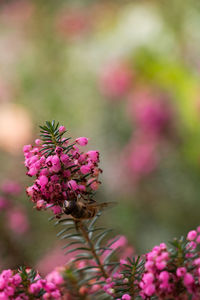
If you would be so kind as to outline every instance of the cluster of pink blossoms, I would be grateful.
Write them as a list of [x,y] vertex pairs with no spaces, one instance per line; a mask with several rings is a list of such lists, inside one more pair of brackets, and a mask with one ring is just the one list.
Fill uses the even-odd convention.
[[189,299],[196,300],[200,299],[200,254],[197,246],[200,244],[200,226],[197,230],[193,230],[188,233],[186,241],[182,238],[179,240],[175,239],[172,243],[173,247],[169,249],[164,242],[154,248],[143,257],[139,257],[132,261],[129,258],[125,259],[120,259],[120,263],[116,272],[106,280],[106,284],[102,287],[106,293],[117,300],[128,300],[132,299],[132,296],[139,296],[143,299],[159,299],[166,300],[170,299],[181,300],[187,300]]
[[163,243],[158,246],[156,246],[146,255],[145,272],[140,283],[141,292],[140,294],[144,300],[152,296],[156,296],[160,299],[187,299],[188,295],[192,295],[192,299],[195,300],[200,299],[200,258],[199,253],[196,248],[200,242],[200,226],[195,230],[190,231],[187,236],[188,243],[185,250],[180,248],[174,257],[172,252],[167,250],[167,246]]
[[[166,299],[185,300],[192,296],[191,300],[196,300],[200,299],[200,256],[197,248],[200,243],[200,226],[195,230],[190,231],[187,236],[187,241],[181,240],[175,240],[173,247],[169,250],[164,243],[154,247],[150,252],[146,254],[146,259],[143,268],[143,258],[129,259],[118,259],[119,263],[117,263],[118,267],[116,272],[106,279],[105,283],[96,282],[95,278],[88,280],[89,285],[85,284],[79,284],[80,279],[76,270],[93,265],[94,262],[77,261],[75,262],[71,261],[65,266],[57,268],[50,273],[45,278],[41,278],[39,274],[30,269],[22,269],[18,271],[4,270],[0,275],[0,300],[9,300],[14,299],[18,300],[39,299],[49,300],[58,299],[64,299],[68,300],[75,299],[81,299],[85,297],[98,297],[97,293],[102,290],[113,299],[122,300],[131,300],[133,295],[142,297],[142,299]],[[114,247],[124,247],[127,242],[122,236]],[[70,289],[71,283],[76,284],[76,291]],[[84,271],[81,276],[85,276]],[[75,291],[76,296],[72,295]]]
[[60,274],[57,272],[54,274],[49,274],[46,279],[42,279],[39,274],[34,274],[31,269],[21,270],[17,272],[13,271],[9,269],[3,271],[0,275],[0,299],[3,300],[15,299],[16,300],[24,300],[35,299],[37,298],[46,300],[61,299],[61,295],[60,288],[64,281]]
[[[127,279],[129,278],[125,278],[123,274],[119,274],[121,273],[118,271],[111,277],[110,277],[106,280],[106,284],[104,285],[103,289],[106,293],[112,297],[115,297],[116,292],[115,287],[116,289],[116,282],[117,280],[121,280],[125,286],[129,280]],[[117,300],[131,300],[131,296],[127,293],[124,293],[121,298],[117,298]]]
[[164,149],[162,146],[163,142],[173,142],[172,138],[174,134],[174,118],[171,106],[166,96],[161,93],[146,86],[136,87],[134,85],[134,80],[137,80],[137,75],[136,71],[132,69],[130,62],[126,63],[122,61],[117,61],[105,66],[99,77],[99,88],[102,94],[109,100],[125,100],[127,108],[127,115],[133,125],[133,132],[130,140],[128,144],[125,148],[122,154],[122,161],[124,161],[124,165],[125,173],[128,169],[131,174],[127,174],[129,178],[131,177],[136,183],[156,169],[160,156],[160,150]]
[[145,264],[145,272],[140,283],[140,287],[142,290],[141,294],[143,298],[151,296],[156,292],[156,290],[161,294],[164,292],[170,294],[173,288],[169,281],[170,277],[169,273],[166,271],[167,264],[169,260],[169,254],[167,250],[167,246],[163,243],[162,242],[159,246],[155,246],[152,250],[151,252],[147,253],[146,258],[147,260]]
[[137,90],[129,96],[128,110],[127,111],[133,124],[135,129],[128,145],[125,150],[126,155],[126,161],[128,155],[128,163],[126,167],[131,171],[133,177],[136,181],[150,174],[157,167],[159,160],[159,154],[162,149],[163,144],[170,141],[172,134],[173,117],[169,101],[168,101],[161,95],[159,95],[153,91],[149,91],[144,89],[145,90]]
[[[29,145],[24,146],[25,165],[27,168],[27,175],[36,177],[34,184],[27,188],[27,193],[33,202],[36,203],[36,207],[38,210],[50,207],[55,214],[60,214],[65,200],[71,200],[76,199],[79,194],[84,198],[88,198],[91,197],[92,192],[97,190],[99,185],[98,177],[101,170],[98,166],[99,160],[99,151],[90,151],[83,153],[78,146],[86,146],[88,142],[88,139],[84,137],[77,138],[74,143],[69,144],[69,139],[63,138],[63,133],[65,133],[65,126],[59,126],[59,140],[55,143],[51,140],[46,140],[43,142],[39,138],[35,142],[35,146]],[[52,153],[49,153],[47,149]]]
[[141,90],[139,89],[137,90],[129,96],[128,114],[129,114],[131,119],[134,124],[136,124],[140,131],[141,131],[148,136],[150,136],[155,139],[159,139],[165,136],[169,131],[171,125],[170,123],[172,120],[172,112],[168,102],[165,95],[159,94],[151,90],[147,90],[145,88]]
[[105,96],[112,100],[120,99],[121,98],[125,96],[130,89],[133,76],[131,68],[124,62],[114,62],[109,65],[105,67],[100,75],[100,81],[99,83],[100,89]]

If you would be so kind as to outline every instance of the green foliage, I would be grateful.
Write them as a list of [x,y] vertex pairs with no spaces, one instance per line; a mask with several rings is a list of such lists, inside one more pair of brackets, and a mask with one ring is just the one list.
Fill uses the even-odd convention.
[[[24,266],[20,266],[19,269],[20,275],[22,280],[22,284],[24,289],[28,291],[26,292],[29,293],[29,292],[28,288],[30,284],[34,283],[38,280],[36,278],[37,272],[33,269],[28,269]],[[41,299],[44,293],[45,295],[45,290],[43,289],[41,289],[39,293],[37,295],[33,295],[35,296],[29,294],[29,299],[35,299],[33,298]]]
[[127,259],[127,263],[123,264],[123,271],[119,272],[123,275],[122,279],[118,279],[116,282],[115,289],[115,299],[122,297],[124,294],[128,293],[129,295],[136,296],[139,294],[139,288],[138,283],[141,281],[142,275],[144,271],[144,267],[145,259],[139,256],[138,257],[128,258]]
[[51,155],[54,151],[57,146],[63,147],[64,153],[68,153],[69,151],[73,146],[73,144],[67,147],[64,147],[63,144],[71,138],[63,138],[62,140],[63,135],[66,133],[66,129],[62,132],[59,131],[59,122],[56,123],[54,120],[52,122],[48,121],[46,121],[46,125],[42,126],[40,126],[40,132],[41,132],[40,136],[42,140],[45,145],[42,149],[43,154]]

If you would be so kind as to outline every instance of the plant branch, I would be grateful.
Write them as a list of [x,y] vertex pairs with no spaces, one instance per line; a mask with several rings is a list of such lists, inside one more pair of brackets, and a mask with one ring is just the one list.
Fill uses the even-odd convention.
[[79,228],[84,238],[88,244],[88,245],[90,248],[93,256],[100,269],[103,276],[103,277],[107,279],[109,276],[105,270],[104,267],[101,262],[97,254],[94,246],[92,241],[89,237],[88,233],[85,227],[81,221],[79,227]]

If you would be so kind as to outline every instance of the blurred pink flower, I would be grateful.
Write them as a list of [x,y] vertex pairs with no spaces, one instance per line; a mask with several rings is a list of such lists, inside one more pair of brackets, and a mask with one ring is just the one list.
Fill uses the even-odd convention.
[[62,245],[63,244],[59,244],[44,255],[38,262],[36,266],[36,268],[41,274],[46,275],[51,272],[56,267],[61,266],[63,266],[67,263],[65,262],[73,261],[73,259],[78,252],[79,251],[75,252],[65,255],[64,256],[64,251],[61,249]]
[[150,91],[146,90],[140,90],[135,92],[130,98],[130,102],[128,108],[128,112],[131,117],[136,124],[140,127],[140,130],[142,130],[148,134],[151,134],[157,136],[165,133],[169,127],[172,117],[172,113],[170,109],[169,104],[166,100],[156,94],[154,94]]
[[[112,250],[105,250],[103,254],[103,259],[105,260],[106,258],[111,252],[113,250],[117,250],[117,255],[119,259],[124,259],[128,257],[128,256],[132,256],[134,254],[134,250],[133,247],[129,246],[127,238],[125,236],[121,235],[117,241],[112,244],[109,248],[112,249]],[[108,241],[107,244],[108,246],[114,239],[115,241],[115,238]]]
[[8,204],[8,202],[6,198],[0,196],[0,212],[6,208],[7,208]]
[[129,164],[133,171],[137,173],[138,174],[147,174],[151,172],[155,167],[156,165],[156,161],[154,155],[154,148],[152,145],[146,144],[145,143],[143,144],[135,145],[131,152],[129,160]]
[[46,280],[49,282],[51,282],[55,284],[56,285],[60,285],[64,283],[64,280],[62,275],[61,274],[62,270],[64,270],[64,268],[62,267],[58,268],[60,267],[58,267],[55,269],[46,276]]
[[10,229],[17,234],[23,234],[27,232],[29,228],[29,224],[28,219],[25,212],[22,208],[16,207],[17,208],[13,208],[7,211],[7,224]]
[[3,22],[9,24],[7,25],[21,26],[25,25],[26,22],[31,20],[31,17],[33,13],[33,5],[32,1],[22,0],[13,0],[15,1],[10,1],[2,6],[0,14],[1,16],[1,20],[3,20]]
[[79,8],[69,8],[62,11],[58,14],[56,24],[57,29],[62,35],[72,39],[81,37],[83,34],[87,33],[89,29],[91,26],[91,19],[87,11]]
[[21,187],[17,182],[9,180],[4,181],[1,185],[1,189],[3,193],[12,195],[16,195],[20,194],[21,190]]
[[129,89],[130,89],[132,81],[132,71],[128,65],[126,63],[122,62],[113,62],[105,67],[102,71],[100,75],[99,84],[101,92],[107,97],[111,98],[112,99],[119,98],[125,96]]
[[123,154],[125,166],[131,173],[132,178],[137,181],[138,180],[152,172],[156,167],[158,162],[157,144],[155,140],[153,139],[149,139],[144,135],[143,137],[141,133],[139,133],[138,136],[132,138],[131,142],[129,144],[126,149],[125,149]]

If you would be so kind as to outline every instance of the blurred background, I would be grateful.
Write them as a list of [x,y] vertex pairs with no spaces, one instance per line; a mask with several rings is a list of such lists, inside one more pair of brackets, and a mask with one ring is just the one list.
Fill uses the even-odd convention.
[[22,152],[23,145],[30,143],[36,138],[39,132],[38,125],[47,120],[55,119],[67,127],[69,135],[73,137],[86,136],[90,138],[89,149],[94,150],[99,149],[101,154],[102,185],[97,194],[98,201],[118,201],[118,206],[104,214],[104,222],[107,226],[115,228],[116,232],[127,236],[129,243],[133,245],[136,253],[142,254],[154,245],[185,233],[200,224],[200,81],[200,36],[198,30],[200,26],[200,2],[196,0],[187,1],[175,0],[142,0],[128,1],[106,0],[56,1],[28,0],[2,1],[0,3],[0,197],[0,268],[16,267],[21,264],[37,267],[44,275],[55,266],[66,262],[59,242],[55,235],[58,230],[47,218],[52,214],[34,210],[25,193],[25,187],[32,182],[31,178],[26,178]]

